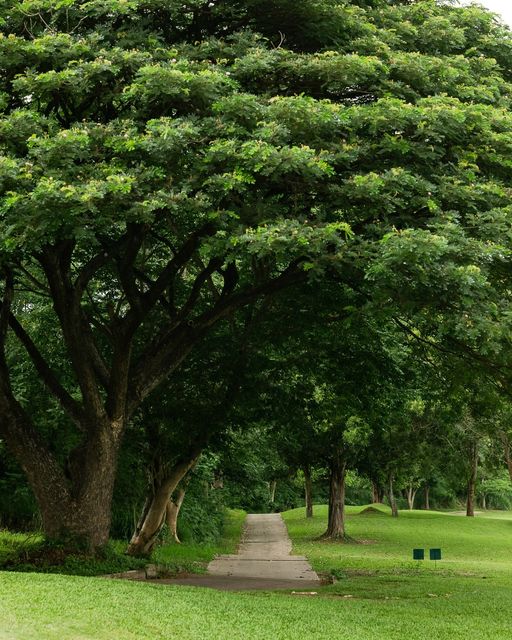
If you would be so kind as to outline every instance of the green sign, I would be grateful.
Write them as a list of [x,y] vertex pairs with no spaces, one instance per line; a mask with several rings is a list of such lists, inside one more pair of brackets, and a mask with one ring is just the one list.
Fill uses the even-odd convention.
[[430,560],[436,560],[434,561],[441,560],[441,549],[437,548],[433,548],[435,549],[430,549]]
[[425,554],[425,553],[424,549],[420,548],[416,548],[418,549],[413,549],[413,559],[416,560],[424,560]]

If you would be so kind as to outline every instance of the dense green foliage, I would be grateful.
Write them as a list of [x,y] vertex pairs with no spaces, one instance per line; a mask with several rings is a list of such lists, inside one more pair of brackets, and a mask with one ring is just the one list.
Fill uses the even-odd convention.
[[[150,512],[159,497],[190,481],[180,525],[184,539],[215,541],[224,504],[265,509],[297,505],[296,473],[313,471],[323,492],[326,472],[352,470],[376,489],[412,493],[425,484],[444,507],[478,491],[474,475],[483,468],[479,497],[504,507],[511,501],[504,482],[501,448],[509,441],[512,300],[509,265],[511,248],[512,34],[483,9],[427,0],[407,2],[325,0],[279,1],[125,0],[3,2],[0,14],[0,266],[3,289],[0,324],[0,487],[15,496],[2,511],[2,523],[23,527],[40,521],[49,538],[70,535],[85,540],[92,551],[106,544],[111,529],[126,538],[134,527],[140,548],[157,537],[164,516]],[[19,480],[23,468],[32,491]]]

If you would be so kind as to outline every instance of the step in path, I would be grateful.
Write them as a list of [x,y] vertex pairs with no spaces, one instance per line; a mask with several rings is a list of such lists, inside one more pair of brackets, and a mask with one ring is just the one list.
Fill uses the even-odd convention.
[[226,590],[265,589],[308,589],[320,586],[320,580],[305,557],[291,555],[292,545],[285,526],[280,514],[249,514],[246,519],[241,543],[237,554],[219,556],[208,565],[208,573],[203,576],[191,576],[186,578],[170,580],[167,582],[175,584],[202,586]]

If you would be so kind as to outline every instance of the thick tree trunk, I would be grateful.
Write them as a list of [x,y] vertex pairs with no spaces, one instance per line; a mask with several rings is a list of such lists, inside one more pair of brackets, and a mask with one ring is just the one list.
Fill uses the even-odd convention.
[[328,524],[327,529],[322,537],[327,539],[342,540],[346,539],[344,510],[345,504],[345,486],[346,464],[340,455],[336,455],[331,462],[330,469],[330,488],[328,514]]
[[398,517],[398,509],[394,492],[394,481],[393,474],[389,475],[388,488],[388,496],[392,514],[393,517]]
[[[104,444],[103,449],[89,445],[96,453],[88,452],[81,461],[76,463],[71,481],[67,480],[58,465],[46,465],[44,471],[38,472],[39,463],[24,467],[39,508],[43,532],[48,539],[61,541],[69,552],[75,550],[91,554],[108,543],[110,530],[112,497],[116,471],[118,447],[113,443]],[[44,461],[47,456],[41,456],[40,462]]]
[[468,478],[467,489],[466,515],[469,517],[474,517],[474,510],[476,489],[476,485],[478,470],[478,446],[477,442],[473,442],[470,447],[469,452],[469,460],[470,466]]
[[312,484],[311,469],[309,465],[304,465],[303,470],[305,481],[305,500],[306,514],[306,518],[312,518],[313,516],[312,488]]
[[414,508],[415,497],[417,492],[417,488],[414,488],[410,485],[406,490],[407,501],[409,510],[413,510]]
[[429,484],[426,484],[424,490],[424,507],[422,507],[426,510],[430,510],[430,488]]
[[[105,425],[94,437],[89,438],[84,451],[77,452],[77,459],[70,462],[72,483],[68,500],[63,503],[58,500],[45,504],[39,500],[44,531],[47,536],[53,538],[70,538],[71,543],[74,539],[78,545],[83,545],[84,550],[91,553],[108,544],[111,522],[111,509],[114,484],[116,475],[119,441],[116,434],[112,434],[110,425]],[[47,476],[37,480],[36,485],[47,482]],[[35,492],[40,494],[39,487],[35,486]]]
[[71,453],[66,474],[32,425],[26,413],[12,395],[6,376],[0,376],[0,433],[13,455],[17,458],[26,474],[40,510],[43,532],[48,539],[62,541],[68,550],[78,550],[88,553],[93,553],[108,542],[111,519],[111,507],[118,453],[123,427],[120,422],[113,423],[105,419],[96,423],[95,428],[89,430],[82,445]]
[[[40,255],[70,363],[80,389],[81,399],[77,400],[66,390],[25,329],[10,310],[13,290],[9,276],[5,282],[4,298],[0,310],[0,435],[23,468],[38,504],[44,533],[49,539],[63,541],[66,551],[78,550],[92,554],[108,542],[111,519],[111,506],[118,454],[126,419],[125,403],[127,390],[127,376],[130,348],[130,340],[120,341],[116,372],[111,378],[91,338],[90,329],[80,308],[80,285],[74,290],[70,279],[72,243],[65,241],[51,248],[47,247]],[[70,454],[63,469],[47,444],[32,423],[30,417],[14,396],[4,349],[8,326],[25,349],[43,383],[60,404],[64,412],[76,426],[82,439]],[[100,390],[109,384],[106,402]]]
[[152,551],[166,518],[167,508],[171,495],[182,479],[196,462],[197,457],[190,460],[178,463],[160,480],[153,479],[152,491],[144,506],[141,516],[127,549],[127,554],[135,556],[148,556]]

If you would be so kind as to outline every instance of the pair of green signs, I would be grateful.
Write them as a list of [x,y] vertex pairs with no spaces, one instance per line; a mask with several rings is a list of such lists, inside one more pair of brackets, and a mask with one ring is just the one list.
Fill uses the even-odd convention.
[[[429,556],[430,560],[435,560],[433,561],[441,560],[442,556],[440,548],[433,548],[429,550]],[[425,550],[420,548],[416,548],[418,549],[413,549],[413,560],[425,560]]]

